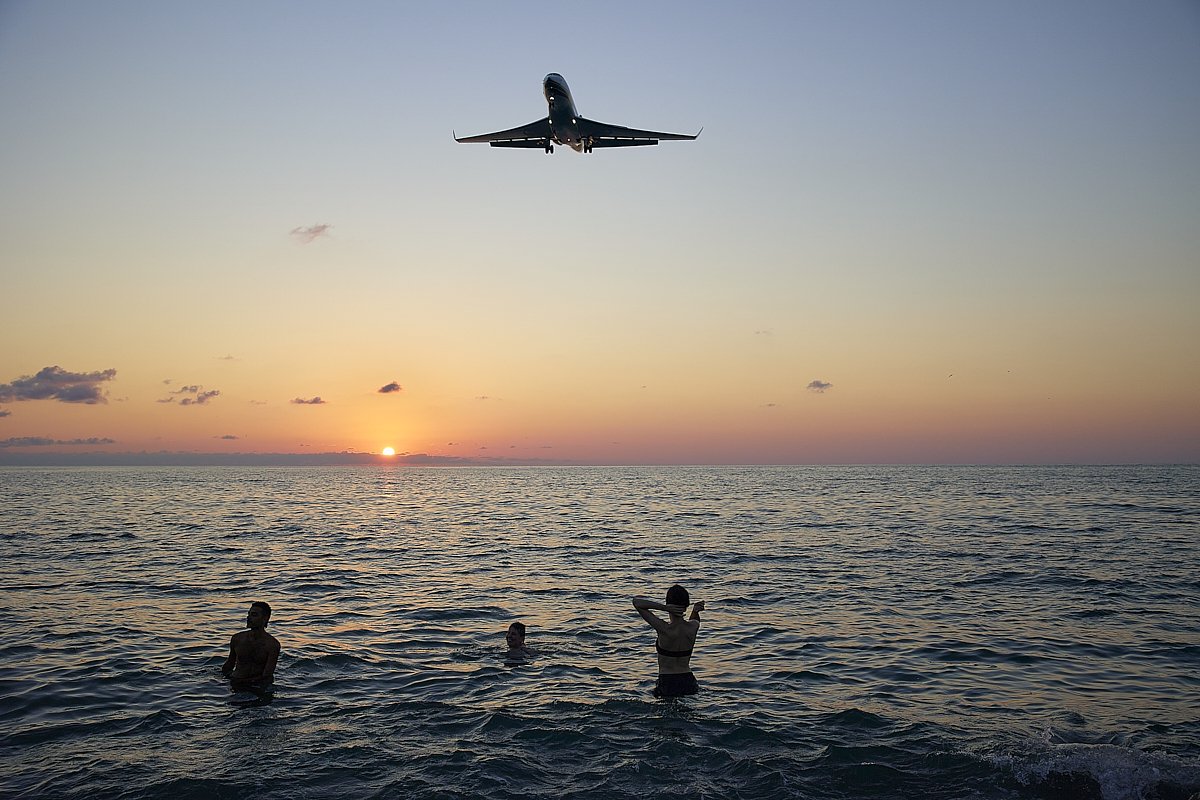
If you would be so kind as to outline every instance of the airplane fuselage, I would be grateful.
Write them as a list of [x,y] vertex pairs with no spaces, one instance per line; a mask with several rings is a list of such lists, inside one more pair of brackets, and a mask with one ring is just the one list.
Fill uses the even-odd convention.
[[579,116],[565,79],[557,73],[549,73],[543,80],[543,90],[548,106],[548,121],[550,126],[552,140],[558,144],[568,146],[580,153],[584,147],[583,138],[579,130],[578,121]]

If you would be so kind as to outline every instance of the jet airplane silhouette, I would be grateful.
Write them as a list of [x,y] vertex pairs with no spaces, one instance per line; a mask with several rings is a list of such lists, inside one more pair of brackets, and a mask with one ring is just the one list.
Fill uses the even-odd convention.
[[497,132],[454,139],[461,143],[488,143],[493,147],[526,148],[542,148],[546,154],[552,153],[555,144],[568,146],[577,152],[588,153],[597,148],[658,145],[663,140],[695,140],[700,132],[694,135],[660,132],[636,129],[590,120],[579,115],[566,82],[559,73],[550,73],[543,79],[543,90],[548,106],[548,115],[525,125]]

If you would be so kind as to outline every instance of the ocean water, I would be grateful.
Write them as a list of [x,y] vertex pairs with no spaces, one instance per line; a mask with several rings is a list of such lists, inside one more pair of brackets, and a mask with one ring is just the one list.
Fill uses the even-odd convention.
[[[37,798],[1051,798],[1190,798],[1200,788],[1200,467],[330,468],[0,468],[0,796]],[[659,596],[675,581],[708,604],[692,662],[702,694],[674,702],[653,699],[654,636],[631,608],[632,594]],[[251,600],[270,601],[282,653],[272,696],[233,694],[218,670]],[[534,659],[508,663],[502,633],[513,618],[527,622]]]

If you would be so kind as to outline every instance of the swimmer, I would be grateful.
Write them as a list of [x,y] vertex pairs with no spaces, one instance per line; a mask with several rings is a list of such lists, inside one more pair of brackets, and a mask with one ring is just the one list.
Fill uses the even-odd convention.
[[[682,586],[674,585],[667,591],[665,605],[641,596],[634,597],[632,601],[635,608],[642,617],[657,632],[656,645],[659,673],[654,693],[655,697],[674,697],[696,694],[699,689],[696,679],[690,669],[690,661],[700,623],[699,613],[706,607],[702,600],[694,604],[689,618],[685,620],[684,614],[690,601],[688,593]],[[651,611],[666,611],[670,619],[665,622]]]
[[268,687],[272,682],[280,651],[279,641],[265,631],[271,615],[271,609],[268,603],[260,601],[251,604],[246,621],[247,630],[236,633],[231,638],[229,655],[222,667],[222,674],[231,680],[231,685],[235,690]]
[[514,621],[509,627],[506,633],[505,637],[508,648],[507,658],[512,658],[516,657],[520,658],[531,657],[535,654],[530,648],[525,645],[526,627],[522,622]]

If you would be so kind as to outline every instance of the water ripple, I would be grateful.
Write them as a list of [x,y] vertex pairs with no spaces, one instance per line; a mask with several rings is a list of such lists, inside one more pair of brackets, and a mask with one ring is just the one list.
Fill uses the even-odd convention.
[[[888,798],[1183,797],[1200,790],[1200,728],[1194,702],[1199,661],[1200,468],[896,468],[198,469],[0,470],[0,500],[17,512],[0,518],[5,597],[0,619],[0,795],[20,797],[706,797]],[[630,594],[659,594],[677,580],[708,603],[693,663],[703,693],[683,701],[654,701],[654,636],[629,605]],[[271,627],[284,645],[273,695],[232,694],[217,672],[249,600],[260,597],[275,606]],[[508,661],[502,631],[516,617],[528,624],[534,658]]]

